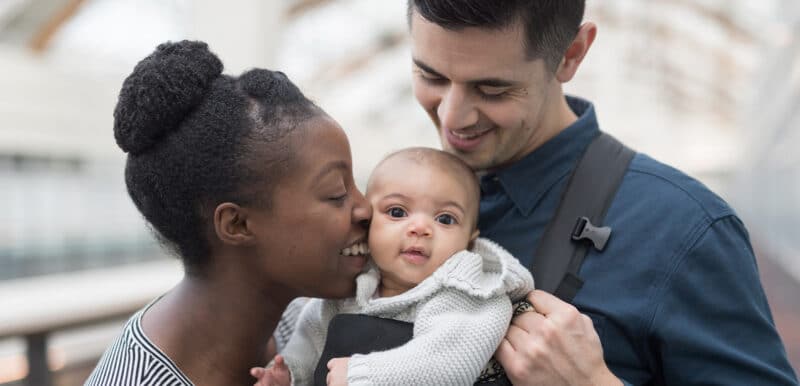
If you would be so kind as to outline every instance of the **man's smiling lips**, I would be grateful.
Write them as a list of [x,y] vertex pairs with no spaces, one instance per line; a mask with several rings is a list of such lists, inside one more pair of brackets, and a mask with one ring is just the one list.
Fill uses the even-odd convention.
[[472,150],[479,146],[482,141],[486,136],[486,134],[493,131],[491,128],[474,132],[465,132],[446,129],[443,129],[446,141],[453,147],[459,150],[466,151]]

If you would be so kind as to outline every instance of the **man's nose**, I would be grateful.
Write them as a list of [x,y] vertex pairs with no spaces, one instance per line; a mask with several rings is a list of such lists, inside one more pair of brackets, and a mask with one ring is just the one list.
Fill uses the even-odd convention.
[[460,85],[451,85],[444,93],[437,109],[437,113],[442,129],[456,130],[466,128],[477,124],[478,120],[478,112],[470,96],[464,86]]

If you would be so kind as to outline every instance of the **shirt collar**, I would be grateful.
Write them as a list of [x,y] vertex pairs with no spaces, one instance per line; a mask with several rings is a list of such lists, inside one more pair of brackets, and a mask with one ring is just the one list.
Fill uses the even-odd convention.
[[599,128],[595,113],[594,106],[588,101],[574,97],[566,96],[567,102],[574,113],[578,116],[577,120],[554,137],[517,162],[492,174],[486,175],[481,179],[492,179],[496,176],[503,189],[523,215],[527,216],[547,191],[562,178],[571,171],[584,150],[599,132]]

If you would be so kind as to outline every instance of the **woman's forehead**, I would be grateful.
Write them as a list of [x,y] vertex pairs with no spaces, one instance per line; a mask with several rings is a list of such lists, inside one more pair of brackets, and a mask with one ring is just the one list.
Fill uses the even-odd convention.
[[292,147],[298,159],[298,169],[295,174],[304,175],[311,180],[319,179],[332,172],[339,170],[350,173],[352,164],[349,143],[346,135],[339,125],[331,119],[326,117],[310,119],[307,124],[297,130],[297,136],[292,139]]

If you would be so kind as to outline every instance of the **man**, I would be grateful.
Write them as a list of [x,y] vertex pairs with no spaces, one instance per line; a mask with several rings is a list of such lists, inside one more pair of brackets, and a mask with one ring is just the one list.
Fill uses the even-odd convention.
[[[526,313],[516,318],[496,354],[514,384],[556,385],[653,384],[789,385],[798,384],[774,325],[760,282],[746,229],[730,207],[697,181],[642,154],[635,155],[604,221],[615,233],[603,253],[590,252],[579,273],[585,283],[571,305],[539,290],[530,297],[538,313]],[[571,170],[583,151],[599,131],[593,106],[585,100],[564,96],[561,85],[573,77],[592,44],[597,31],[595,24],[582,22],[585,1],[569,0],[488,1],[484,0],[409,0],[408,13],[412,47],[414,94],[438,130],[443,148],[463,159],[481,175],[480,233],[508,249],[527,266],[536,265],[535,249],[548,222],[553,215]]]

